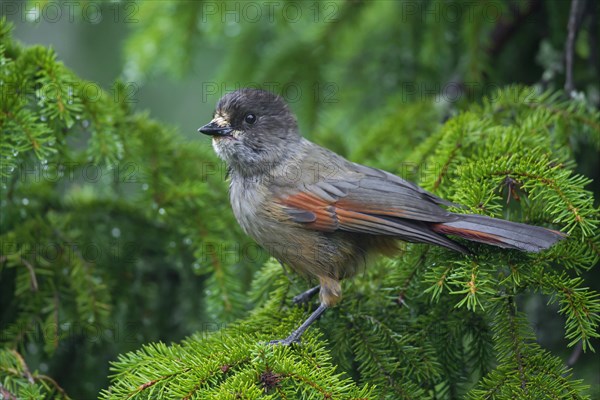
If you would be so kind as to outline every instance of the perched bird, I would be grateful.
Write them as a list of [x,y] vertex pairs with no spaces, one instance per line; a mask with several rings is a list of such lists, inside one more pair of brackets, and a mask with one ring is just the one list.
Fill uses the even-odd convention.
[[548,248],[564,237],[562,233],[544,228],[506,221],[479,215],[452,213],[441,207],[453,204],[391,173],[354,163],[300,136],[296,119],[282,98],[265,90],[242,89],[224,95],[218,102],[212,121],[200,128],[199,132],[212,136],[212,144],[218,156],[228,164],[230,179],[230,201],[236,218],[243,230],[276,258],[298,272],[319,279],[320,305],[306,321],[287,338],[271,342],[286,345],[298,341],[303,332],[327,309],[340,301],[342,294],[340,280],[354,276],[364,265],[368,255],[391,251],[399,240],[439,245],[466,254],[467,249],[447,236],[449,235],[504,248],[535,252]]

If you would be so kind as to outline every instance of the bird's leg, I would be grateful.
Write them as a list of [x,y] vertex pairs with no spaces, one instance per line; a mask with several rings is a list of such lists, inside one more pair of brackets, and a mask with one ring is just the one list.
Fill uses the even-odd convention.
[[301,304],[305,304],[309,302],[311,298],[315,296],[319,291],[320,289],[320,285],[318,285],[314,287],[309,289],[304,292],[293,297],[293,303],[297,305]]
[[293,343],[299,343],[301,335],[307,330],[309,326],[313,323],[324,313],[327,308],[327,306],[321,303],[318,308],[295,330],[286,338],[281,340],[274,340],[269,342],[269,344],[276,345],[289,345]]
[[[311,288],[300,294],[296,296],[292,300],[294,304],[305,304],[315,295],[319,292],[320,286],[321,285]],[[290,282],[292,282],[292,278],[288,273],[287,269],[285,265],[281,260],[277,259],[281,266],[285,276],[287,277]]]
[[276,345],[288,345],[299,342],[300,337],[308,328],[314,322],[324,313],[327,308],[336,305],[341,299],[342,295],[341,286],[339,280],[326,276],[320,276],[319,279],[320,284],[319,287],[310,289],[309,291],[299,295],[302,296],[309,292],[315,292],[319,289],[321,302],[318,308],[295,330],[286,338],[282,340],[275,340],[268,343]]

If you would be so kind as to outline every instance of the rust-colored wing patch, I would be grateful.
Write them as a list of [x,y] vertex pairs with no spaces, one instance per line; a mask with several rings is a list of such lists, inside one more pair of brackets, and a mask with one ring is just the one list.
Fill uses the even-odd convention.
[[[325,232],[332,232],[338,230],[381,236],[390,236],[406,240],[436,244],[448,247],[458,251],[465,252],[463,248],[449,239],[431,230],[429,226],[423,222],[404,219],[397,213],[386,215],[382,213],[378,215],[363,211],[359,204],[338,200],[328,201],[315,194],[304,192],[287,196],[279,199],[278,203],[282,205],[285,212],[292,221],[302,224],[305,228]],[[341,203],[347,206],[355,205],[352,209],[340,207]]]
[[335,209],[333,205],[315,195],[302,192],[295,195],[288,196],[279,202],[287,208],[285,210],[293,221],[305,224],[307,228],[320,231],[331,232],[337,230],[339,226]]

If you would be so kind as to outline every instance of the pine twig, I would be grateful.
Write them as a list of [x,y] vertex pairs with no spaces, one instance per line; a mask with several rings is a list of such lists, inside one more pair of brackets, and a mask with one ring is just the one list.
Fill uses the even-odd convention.
[[576,345],[571,354],[567,362],[567,366],[569,367],[573,367],[577,362],[582,353],[583,345],[582,341],[579,341]]
[[568,34],[565,49],[565,61],[566,65],[565,67],[566,73],[565,86],[564,88],[566,93],[570,95],[575,89],[573,78],[573,68],[574,48],[579,26],[579,18],[580,12],[585,5],[585,0],[572,0],[568,24]]
[[487,49],[487,53],[493,56],[499,55],[509,41],[526,22],[527,18],[540,12],[542,4],[541,0],[531,0],[523,7],[517,7],[518,3],[509,3],[509,9],[508,17],[500,19],[490,35],[489,42],[490,44]]
[[18,399],[14,394],[9,391],[1,384],[0,385],[0,398],[10,400],[18,400]]
[[21,260],[22,264],[26,267],[30,275],[30,282],[31,290],[34,292],[38,291],[39,286],[37,280],[34,266],[28,261],[26,259],[22,258]]
[[30,384],[34,384],[35,380],[28,367],[23,357],[15,350],[9,350],[18,361],[23,371],[22,373],[24,377],[28,378],[27,379]]

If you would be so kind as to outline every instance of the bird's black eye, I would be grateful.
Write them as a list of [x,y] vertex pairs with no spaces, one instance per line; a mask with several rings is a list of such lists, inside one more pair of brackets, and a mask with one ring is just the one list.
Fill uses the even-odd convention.
[[252,113],[248,113],[244,118],[244,121],[249,124],[251,125],[255,123],[257,119],[256,115]]

